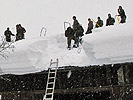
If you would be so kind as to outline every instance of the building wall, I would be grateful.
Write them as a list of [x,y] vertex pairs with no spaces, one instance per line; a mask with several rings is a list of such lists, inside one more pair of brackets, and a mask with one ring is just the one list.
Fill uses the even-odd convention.
[[[97,99],[95,98],[100,98],[100,95],[105,93],[105,94],[109,95],[107,99],[105,100],[116,100],[116,98],[119,100],[122,98],[132,98],[133,84],[133,63],[124,63],[122,64],[118,64],[110,65],[112,64],[100,66],[92,66],[78,67],[73,66],[61,67],[58,69],[56,82],[55,93],[55,100],[58,98],[62,98],[62,96],[66,95],[66,98],[73,95],[80,95],[81,97],[85,95],[91,95],[87,97],[92,97],[92,95],[96,95],[98,96],[92,99],[99,100],[101,99]],[[2,100],[10,100],[14,98],[16,98],[13,100],[42,100],[43,95],[45,94],[45,90],[47,79],[47,71],[42,71],[44,72],[30,74],[22,75],[5,75],[1,76],[5,78],[5,79],[2,78],[0,81],[0,89],[2,96]],[[118,73],[124,73],[119,75],[118,74]],[[64,100],[62,99],[57,99],[60,100]],[[127,99],[122,99],[125,100],[129,100]],[[126,96],[129,95],[128,97]]]

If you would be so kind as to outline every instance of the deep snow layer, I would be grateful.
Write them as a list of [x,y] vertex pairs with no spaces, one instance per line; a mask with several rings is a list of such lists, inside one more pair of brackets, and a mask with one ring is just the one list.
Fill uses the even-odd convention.
[[84,35],[83,40],[83,44],[78,48],[74,48],[71,50],[67,50],[66,38],[63,34],[59,34],[54,36],[46,37],[48,36],[29,39],[27,39],[16,42],[13,44],[15,48],[7,54],[8,56],[6,59],[2,57],[0,57],[0,64],[2,68],[3,73],[7,73],[20,74],[35,72],[39,71],[46,70],[48,69],[50,62],[51,59],[56,60],[58,57],[59,61],[59,66],[70,66],[68,65],[75,66],[85,66],[97,64],[109,64],[125,62],[132,62],[133,60],[133,31],[129,31],[133,24],[131,23],[125,23],[127,24],[122,24],[113,26],[105,27],[97,29],[94,29],[92,34]]

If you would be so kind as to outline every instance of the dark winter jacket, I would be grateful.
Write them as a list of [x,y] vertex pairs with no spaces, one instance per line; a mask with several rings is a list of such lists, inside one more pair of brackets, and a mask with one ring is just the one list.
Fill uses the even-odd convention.
[[69,26],[65,32],[65,36],[68,37],[69,37],[73,38],[74,36],[74,30],[70,27]]
[[121,17],[122,19],[122,17],[126,17],[125,12],[123,9],[118,9],[118,12]]
[[93,29],[93,22],[91,20],[88,24],[88,29],[90,29],[88,30]]
[[25,28],[24,28],[20,25],[16,25],[16,30],[17,32],[16,37],[16,41],[23,39],[25,39],[24,36],[25,31],[26,32]]
[[115,21],[115,19],[111,17],[109,17],[106,21],[106,26],[110,25],[114,25]]
[[21,27],[17,29],[17,33],[20,34],[24,34],[26,32],[25,28]]
[[[100,26],[101,27],[103,26],[103,21],[102,20],[98,20],[96,26],[95,26],[97,29]],[[97,24],[99,24],[97,25]],[[99,25],[99,26],[98,26]]]
[[78,36],[82,37],[84,34],[83,35],[84,30],[82,26],[80,25],[78,25],[77,28],[76,32],[75,30],[76,37],[80,37]]
[[78,20],[74,20],[73,24],[73,28],[75,32],[76,31],[79,25],[79,24]]
[[6,40],[7,42],[11,42],[11,35],[14,36],[14,34],[11,34],[13,33],[9,30],[6,30],[4,33],[5,37],[6,35]]
[[26,32],[25,28],[21,27],[17,27],[17,32],[16,36],[17,40],[25,39],[24,38],[24,33]]
[[93,26],[93,22],[91,20],[88,24],[88,26],[87,30],[85,34],[93,33],[92,32]]

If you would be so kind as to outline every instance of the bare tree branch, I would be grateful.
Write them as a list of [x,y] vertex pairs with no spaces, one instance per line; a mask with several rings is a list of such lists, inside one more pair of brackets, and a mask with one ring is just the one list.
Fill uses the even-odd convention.
[[15,37],[11,42],[7,42],[4,37],[1,36],[0,50],[0,56],[4,57],[5,59],[9,57],[7,55],[7,51],[9,54],[10,52],[6,50],[8,50],[11,49],[13,53],[14,50],[13,50],[15,47],[13,44],[15,40]]

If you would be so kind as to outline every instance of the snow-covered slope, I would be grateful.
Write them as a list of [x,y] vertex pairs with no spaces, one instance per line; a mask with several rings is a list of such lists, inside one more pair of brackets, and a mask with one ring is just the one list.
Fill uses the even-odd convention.
[[[0,66],[3,74],[9,73],[18,74],[22,74],[40,71],[47,69],[49,65],[51,59],[59,59],[59,66],[66,66],[70,65],[79,66],[85,66],[95,64],[116,63],[133,61],[133,29],[132,31],[133,21],[132,0],[124,1],[126,0],[101,0],[103,1],[95,0],[90,1],[86,0],[82,1],[78,0],[66,0],[68,1],[62,0],[38,0],[40,1],[32,0],[11,0],[13,1],[8,0],[4,1],[0,1],[2,5],[0,11],[2,16],[0,16],[0,35],[3,35],[3,32],[8,26],[11,27],[12,32],[15,33],[15,24],[21,23],[25,27],[27,31],[25,40],[18,41],[13,44],[15,48],[11,50],[7,50],[7,58],[0,56]],[[72,23],[72,15],[76,15],[79,21],[83,26],[86,31],[87,25],[87,21],[88,17],[95,19],[99,16],[103,19],[105,24],[108,12],[113,16],[117,14],[118,5],[122,5],[126,12],[127,18],[127,24],[118,24],[117,19],[114,26],[107,27],[105,26],[98,29],[94,29],[92,34],[85,35],[83,38],[84,42],[79,48],[75,48],[71,50],[67,50],[66,38],[64,35],[64,30],[63,25],[65,20]],[[47,28],[47,33],[45,37],[39,37],[40,31],[42,27]]]

